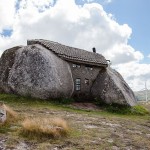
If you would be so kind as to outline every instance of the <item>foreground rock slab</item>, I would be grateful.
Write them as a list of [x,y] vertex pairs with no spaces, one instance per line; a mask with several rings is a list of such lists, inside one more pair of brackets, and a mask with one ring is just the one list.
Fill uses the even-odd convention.
[[98,76],[95,82],[94,83],[91,91],[92,91],[93,96],[100,100],[101,100],[108,104],[116,103],[117,104],[133,106],[136,105],[137,101],[133,92],[131,89],[120,74],[115,70],[109,67],[106,70],[106,71],[101,72]]

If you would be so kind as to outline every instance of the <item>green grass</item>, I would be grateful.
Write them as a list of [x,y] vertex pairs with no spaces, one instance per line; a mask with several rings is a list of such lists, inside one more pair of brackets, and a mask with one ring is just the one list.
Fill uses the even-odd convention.
[[21,107],[21,105],[26,106],[29,108],[34,107],[38,108],[39,107],[44,107],[52,109],[63,110],[74,112],[90,114],[98,115],[102,115],[113,116],[111,115],[120,116],[120,115],[127,116],[140,116],[149,115],[149,111],[143,106],[139,105],[133,106],[135,107],[124,106],[116,104],[109,105],[107,104],[99,104],[100,110],[101,111],[95,110],[86,110],[74,108],[66,104],[70,104],[70,100],[72,102],[74,101],[71,99],[66,99],[50,100],[43,100],[35,98],[18,96],[19,95],[7,94],[0,94],[0,101],[4,102],[6,104]]
[[130,111],[132,111],[129,113],[133,114],[137,115],[135,114],[140,115],[145,115],[150,114],[150,113],[145,107],[140,105],[135,105],[137,106],[132,107]]
[[3,133],[4,134],[10,131],[10,124],[0,124],[0,133]]
[[99,106],[105,111],[115,114],[126,115],[135,115],[140,116],[149,115],[150,113],[144,106],[138,105],[132,106],[134,107],[120,105],[116,104],[110,104],[112,105],[106,104],[100,104]]
[[140,104],[131,107],[127,105],[121,105],[116,103],[108,104],[107,104],[102,101],[98,99],[95,99],[94,103],[99,106],[102,110],[113,114],[124,115],[131,116],[129,115],[139,116],[143,116],[150,115],[150,111],[143,106],[144,105],[138,105]]
[[[93,149],[97,150],[102,149],[112,149],[112,146],[117,143],[117,146],[123,149],[123,147],[128,145],[128,143],[124,142],[125,138],[131,141],[129,145],[133,146],[133,142],[135,141],[134,145],[136,146],[143,143],[145,140],[145,144],[148,148],[150,147],[148,138],[146,136],[148,129],[150,116],[145,108],[139,105],[132,107],[124,107],[117,105],[101,105],[99,110],[90,110],[76,109],[71,106],[67,104],[63,104],[59,101],[43,100],[27,97],[23,97],[15,95],[7,94],[0,94],[0,101],[2,101],[8,106],[14,110],[21,118],[17,121],[11,120],[6,124],[0,126],[0,137],[8,137],[8,142],[10,143],[5,142],[7,148],[14,149],[17,147],[18,143],[22,143],[24,141],[32,149],[52,149],[55,147],[60,146],[60,149],[66,148],[71,149]],[[41,124],[43,118],[57,118],[59,117],[67,121],[69,128],[69,133],[67,130],[67,136],[59,138],[59,134],[56,139],[50,136],[53,136],[49,130],[49,134],[47,134],[47,129],[41,127],[37,128],[38,126],[32,128],[32,124],[28,122],[30,126],[29,125],[27,129],[27,125],[22,126],[23,121],[27,118],[31,119],[33,122],[32,118],[39,118]],[[114,139],[114,143],[109,143],[107,140],[110,138]],[[94,126],[97,128],[86,128],[89,126]],[[119,133],[125,136],[123,137],[119,137],[118,134]],[[139,148],[131,147],[134,149],[141,149],[142,146]],[[137,134],[139,130],[143,134]],[[138,131],[134,133],[129,131]],[[35,125],[39,125],[36,122]],[[38,132],[42,129],[42,132]],[[114,125],[121,125],[117,126]]]

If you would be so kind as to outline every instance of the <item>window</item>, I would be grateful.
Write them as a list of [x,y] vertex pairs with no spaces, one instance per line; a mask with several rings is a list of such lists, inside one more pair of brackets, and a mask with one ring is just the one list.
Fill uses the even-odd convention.
[[79,68],[82,67],[78,64],[76,65],[78,69]]
[[78,64],[72,64],[72,67],[75,68],[80,68],[82,67]]
[[76,64],[72,64],[72,67],[75,68],[76,66]]
[[80,91],[81,87],[81,79],[79,78],[78,77],[75,81],[75,87],[76,91]]
[[88,70],[91,70],[92,72],[93,68],[93,67],[89,65],[87,65],[84,67]]
[[89,85],[89,79],[86,79],[85,77],[85,84]]

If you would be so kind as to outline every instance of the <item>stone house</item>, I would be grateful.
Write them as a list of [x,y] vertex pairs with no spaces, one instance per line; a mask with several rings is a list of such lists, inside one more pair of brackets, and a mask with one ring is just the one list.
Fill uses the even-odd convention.
[[96,53],[96,49],[94,48],[91,50],[94,52],[90,52],[82,49],[75,48],[68,46],[63,45],[59,43],[46,40],[28,40],[26,45],[30,45],[39,44],[51,51],[57,56],[66,61],[69,63],[71,70],[74,84],[74,88],[73,97],[78,99],[82,99],[82,98],[86,99],[90,99],[91,97],[91,88],[94,82],[100,71],[105,70],[108,65],[108,64],[105,58],[100,54]]
[[27,41],[27,46],[18,46],[5,50],[0,59],[0,92],[18,94],[18,95],[27,96],[43,99],[74,98],[81,101],[94,100],[95,98],[99,100],[109,104],[116,103],[123,105],[127,105],[134,106],[136,103],[136,99],[134,93],[128,85],[120,74],[109,66],[107,60],[100,54],[96,53],[96,49],[94,47],[92,52],[64,45],[59,43],[41,39],[36,39]]

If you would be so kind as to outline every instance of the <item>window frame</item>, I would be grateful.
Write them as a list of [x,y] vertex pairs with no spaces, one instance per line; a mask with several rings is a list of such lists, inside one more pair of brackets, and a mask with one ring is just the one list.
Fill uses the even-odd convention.
[[82,65],[78,64],[73,63],[72,66],[74,68],[81,68],[81,66]]
[[89,65],[85,65],[86,70],[88,70],[92,71],[93,70],[93,66]]
[[90,83],[89,79],[85,78],[85,80],[84,80],[86,85],[89,85],[89,81]]
[[76,78],[75,81],[75,89],[76,91],[80,91],[81,89],[81,79],[80,78]]
[[76,65],[77,68],[81,68],[81,65],[77,64]]
[[78,67],[77,66],[77,65],[73,63],[72,66],[74,68]]

